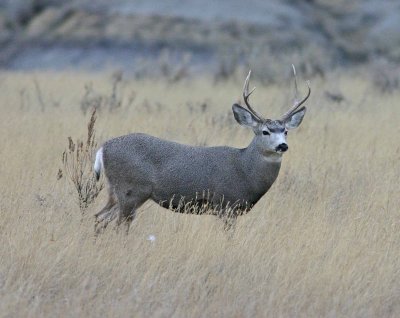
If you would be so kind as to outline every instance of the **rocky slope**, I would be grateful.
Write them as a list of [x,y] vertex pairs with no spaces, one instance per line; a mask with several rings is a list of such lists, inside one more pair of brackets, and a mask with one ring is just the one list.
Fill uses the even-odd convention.
[[275,64],[297,63],[305,73],[323,73],[327,68],[360,64],[381,58],[393,63],[400,63],[400,2],[392,0],[343,1],[313,0],[296,1],[226,0],[215,2],[195,0],[182,2],[177,0],[155,1],[132,1],[122,0],[112,1],[99,0],[94,4],[88,0],[76,0],[67,3],[57,0],[0,0],[0,63],[3,68],[23,69],[32,68],[65,68],[74,67],[96,69],[107,67],[131,68],[136,74],[149,75],[156,60],[160,70],[153,72],[171,71],[172,65],[179,65],[178,70],[187,68],[199,71],[210,71],[220,76],[230,76],[240,65],[257,67],[266,80],[273,79],[281,70]]

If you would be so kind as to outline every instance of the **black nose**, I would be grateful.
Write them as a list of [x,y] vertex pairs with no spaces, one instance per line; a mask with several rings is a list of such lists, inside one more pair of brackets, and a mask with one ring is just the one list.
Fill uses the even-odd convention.
[[288,149],[288,145],[285,143],[283,143],[281,144],[276,147],[276,151],[286,152]]

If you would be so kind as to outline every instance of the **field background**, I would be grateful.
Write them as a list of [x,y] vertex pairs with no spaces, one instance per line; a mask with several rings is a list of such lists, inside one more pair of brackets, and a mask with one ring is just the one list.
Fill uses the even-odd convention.
[[[400,317],[400,104],[400,4],[398,0],[284,0],[276,1],[254,0],[115,0],[0,0],[0,317],[364,317]],[[284,156],[281,171],[275,184],[249,214],[240,217],[234,232],[225,232],[221,221],[212,216],[199,216],[174,213],[149,202],[141,207],[128,235],[111,225],[97,238],[94,231],[94,215],[106,204],[107,196],[105,189],[83,213],[78,205],[78,196],[61,158],[69,146],[68,138],[85,142],[90,114],[96,108],[95,138],[98,145],[110,138],[132,132],[142,132],[183,143],[206,146],[223,145],[246,148],[254,133],[235,122],[231,109],[233,103],[240,102],[244,78],[250,68],[253,72],[252,85],[258,86],[251,103],[266,117],[277,118],[293,103],[292,63],[296,66],[300,91],[305,94],[304,80],[311,80],[312,94],[307,104],[308,110],[302,125],[288,136],[289,150]]]
[[[105,316],[166,317],[171,316],[282,317],[398,317],[400,313],[400,238],[399,207],[400,147],[397,136],[400,132],[399,93],[384,95],[359,73],[330,73],[327,78],[312,80],[313,95],[308,104],[309,110],[301,127],[289,135],[290,150],[284,157],[280,175],[271,189],[248,215],[239,218],[236,231],[228,235],[222,230],[223,223],[214,217],[175,214],[150,202],[140,209],[128,235],[116,232],[112,225],[97,239],[94,234],[94,214],[105,204],[106,194],[104,190],[82,217],[76,193],[66,176],[57,181],[58,168],[63,168],[61,157],[68,144],[67,137],[85,139],[89,113],[84,114],[82,107],[88,99],[84,86],[92,86],[92,98],[110,96],[116,75],[65,72],[11,73],[3,72],[0,76],[1,100],[0,151],[2,162],[0,166],[0,317]],[[116,97],[123,104],[119,109],[99,108],[95,135],[99,143],[111,137],[134,131],[140,131],[190,144],[245,146],[251,141],[252,133],[234,122],[230,109],[232,103],[240,98],[242,83],[233,80],[215,84],[207,77],[172,84],[165,81],[123,79],[118,83]],[[291,96],[290,86],[266,86],[258,82],[252,103],[267,116],[276,117],[286,108]],[[334,88],[346,97],[341,103],[335,103],[326,96]],[[148,241],[149,235],[155,235],[155,241]]]

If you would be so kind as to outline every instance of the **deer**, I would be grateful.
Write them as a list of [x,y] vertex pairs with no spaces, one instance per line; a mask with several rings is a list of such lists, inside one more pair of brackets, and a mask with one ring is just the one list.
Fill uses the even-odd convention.
[[[107,140],[97,152],[94,167],[95,173],[98,181],[102,170],[104,171],[109,197],[106,206],[95,215],[95,230],[104,229],[108,223],[116,218],[117,229],[123,222],[129,232],[129,226],[135,217],[137,209],[150,199],[165,208],[182,213],[197,213],[204,208],[216,215],[225,218],[227,228],[234,223],[237,217],[250,211],[253,207],[271,187],[277,178],[281,167],[282,155],[288,150],[287,137],[288,131],[296,128],[301,124],[306,112],[305,104],[312,91],[307,81],[308,92],[302,100],[298,100],[296,73],[293,65],[295,83],[295,99],[292,107],[278,119],[270,119],[262,117],[250,104],[249,98],[256,88],[249,90],[250,70],[245,80],[243,90],[243,100],[246,108],[236,103],[232,107],[233,114],[237,123],[253,130],[254,136],[249,145],[242,149],[225,146],[208,147],[187,145],[165,140],[142,133],[133,133]],[[198,209],[187,209],[193,205]]]

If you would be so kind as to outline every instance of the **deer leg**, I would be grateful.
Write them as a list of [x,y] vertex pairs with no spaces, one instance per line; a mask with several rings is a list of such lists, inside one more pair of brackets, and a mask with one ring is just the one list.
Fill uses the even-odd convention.
[[142,189],[136,192],[136,193],[132,190],[128,190],[123,193],[118,197],[119,205],[119,211],[117,221],[117,227],[124,223],[127,233],[128,233],[130,225],[135,217],[136,211],[150,196],[150,191],[146,191],[142,187]]
[[114,193],[110,193],[108,202],[107,203],[105,207],[95,215],[95,231],[97,235],[101,230],[103,230],[107,227],[108,223],[112,221],[117,215],[117,199]]
[[228,232],[229,231],[234,231],[236,226],[237,216],[236,211],[235,211],[230,208],[223,208],[225,209],[221,209],[218,214],[218,217],[223,221],[224,225],[223,229]]
[[126,226],[126,231],[128,232],[130,224],[133,220],[135,216],[136,212],[135,205],[136,207],[136,202],[132,201],[130,202],[125,202],[122,204],[120,204],[118,216],[117,221],[117,227],[119,227],[123,222]]
[[105,219],[110,210],[117,202],[117,201],[114,195],[112,194],[110,194],[108,201],[105,207],[96,214],[95,213],[96,222],[100,222],[104,219]]
[[117,216],[119,211],[118,206],[119,205],[115,204],[107,211],[103,212],[102,216],[101,214],[101,219],[97,219],[95,223],[95,233],[96,235],[101,233],[101,232],[105,230],[109,223],[113,221]]
[[227,231],[234,231],[236,226],[237,217],[231,216],[227,216],[223,218],[224,226],[224,230]]

